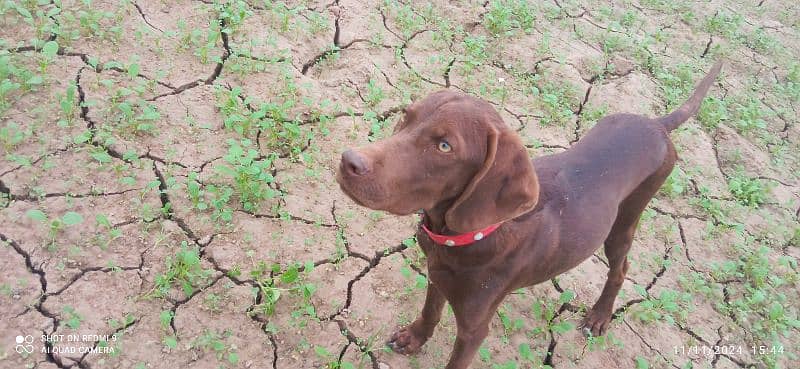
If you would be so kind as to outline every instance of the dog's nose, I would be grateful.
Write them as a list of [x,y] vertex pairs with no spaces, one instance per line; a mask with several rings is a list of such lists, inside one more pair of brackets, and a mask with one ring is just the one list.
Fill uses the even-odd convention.
[[365,158],[357,152],[351,149],[349,149],[342,154],[342,169],[346,171],[350,174],[359,176],[365,174],[369,169]]

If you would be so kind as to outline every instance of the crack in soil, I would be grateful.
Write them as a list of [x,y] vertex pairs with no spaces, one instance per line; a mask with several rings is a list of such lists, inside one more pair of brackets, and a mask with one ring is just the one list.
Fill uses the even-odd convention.
[[[427,29],[423,29],[415,32],[407,39],[403,42],[397,50],[403,64],[416,76],[427,83],[441,87],[450,87],[449,76],[449,65],[444,76],[445,80],[445,83],[434,81],[430,79],[423,75],[413,67],[410,64],[406,56],[406,50],[410,41],[411,41],[420,34],[431,31]],[[454,63],[455,59],[453,59],[450,64]]]
[[[675,324],[679,329],[693,338],[707,347],[711,347],[711,343],[708,342],[695,332],[689,328],[684,326],[677,322]],[[757,366],[753,363],[747,363],[729,354],[722,352],[720,352],[715,354],[721,356],[722,356],[735,364],[741,368],[750,368]]]
[[[64,197],[72,199],[88,198],[93,197],[100,197],[122,195],[131,192],[145,190],[142,188],[134,188],[125,190],[110,192],[100,192],[78,193],[64,192],[48,193],[36,196],[31,196],[30,194],[22,195],[13,195],[9,193],[9,199],[17,201],[30,202],[38,202],[46,198]],[[0,182],[0,192],[5,192],[2,187],[2,182]]]
[[[272,367],[273,369],[277,369],[278,351],[278,346],[273,334],[269,333],[271,334],[267,334],[269,340],[272,346],[273,350],[273,354]],[[265,327],[267,323],[263,323],[264,327],[262,327],[262,331],[266,331]]]
[[[388,248],[382,251],[376,251],[375,256],[367,261],[370,263],[357,275],[352,279],[348,283],[346,291],[346,299],[345,304],[327,317],[320,318],[321,321],[329,321],[334,320],[346,310],[349,309],[352,302],[354,284],[360,280],[376,267],[377,267],[380,262],[383,258],[402,251],[408,247],[401,243],[401,244]],[[349,255],[355,257],[362,258],[363,256],[359,256]]]
[[564,13],[566,17],[573,18],[580,18],[587,13],[586,9],[582,7],[579,7],[584,11],[579,14],[575,15],[570,14],[559,2],[558,0],[553,0],[553,1],[558,8]]
[[147,18],[139,4],[135,1],[132,2],[132,3],[141,17],[142,19],[147,25],[163,34],[163,30],[162,30],[151,23],[150,22]]
[[682,368],[673,363],[659,350],[653,346],[637,331],[632,327],[628,321],[623,319],[623,323],[634,333],[645,346],[652,351],[656,352],[664,361],[668,363],[673,367],[677,369],[682,369]]
[[705,58],[709,51],[713,41],[713,35],[709,35],[709,39],[700,57],[701,58]]
[[445,87],[448,88],[451,86],[450,77],[450,73],[454,64],[456,60],[455,58],[452,58],[446,67],[443,74],[443,78],[445,82]]
[[586,91],[582,102],[580,102],[578,109],[572,113],[576,116],[575,128],[573,133],[574,135],[574,139],[570,141],[570,145],[575,143],[580,140],[581,118],[581,114],[588,100],[594,84],[590,84]]
[[[363,42],[370,42],[368,39],[358,38],[352,40],[346,44],[342,45],[339,40],[340,36],[340,14],[336,11],[334,25],[335,29],[332,47],[319,53],[303,64],[300,69],[299,69],[302,75],[306,75],[309,71],[312,68],[321,62],[338,53],[349,48],[355,44]],[[335,2],[338,6],[338,0]],[[388,45],[384,45],[385,48]]]
[[172,91],[154,96],[145,100],[151,102],[167,96],[171,96],[180,94],[190,89],[203,85],[212,85],[222,73],[225,63],[233,53],[232,52],[230,47],[228,34],[224,30],[226,26],[225,20],[221,18],[217,18],[217,20],[220,24],[220,36],[222,41],[223,53],[219,61],[216,65],[210,76],[203,80],[197,80],[189,82],[177,87],[171,87]]
[[9,169],[4,172],[0,173],[0,178],[6,175],[16,171],[24,167],[28,166],[32,166],[39,163],[39,162],[47,157],[66,152],[73,146],[71,145],[64,146],[66,147],[55,149],[56,150],[41,155],[34,160],[24,164],[21,164],[13,168]]
[[[673,248],[672,246],[666,247],[666,249],[662,258],[662,263],[661,267],[645,288],[645,290],[649,299],[651,289],[663,275],[667,269],[667,262],[670,258],[670,254]],[[691,262],[692,260],[689,256],[688,251],[688,247],[681,223],[674,215],[665,211],[661,210],[664,213],[658,213],[663,215],[672,217],[673,221],[676,221],[678,225],[681,242],[687,258]],[[645,298],[640,297],[628,301],[615,310],[612,315],[613,319],[619,318],[629,307],[645,301]],[[689,268],[696,271],[690,263]],[[665,241],[665,246],[669,245],[667,241]]]
[[[127,322],[120,327],[116,329],[110,334],[107,336],[115,336],[120,333],[124,331],[138,323],[141,320],[137,318],[133,318],[131,321]],[[91,368],[90,364],[83,362],[88,355],[88,354],[95,350],[100,342],[96,340],[91,349],[82,355],[81,358],[75,363],[81,368]]]
[[[32,262],[31,257],[17,242],[0,233],[0,240],[11,246],[17,254],[23,257],[26,266],[29,272],[38,275],[41,291],[40,295],[33,307],[41,315],[52,320],[52,331],[48,332],[44,330],[42,331],[44,335],[50,335],[57,331],[60,321],[57,314],[55,314],[46,309],[43,305],[48,296],[46,274],[42,267],[43,263],[38,266],[34,266]],[[60,368],[65,368],[63,363],[53,355],[53,343],[50,341],[45,341],[46,355],[46,360]]]
[[[352,333],[345,322],[336,318],[334,321],[338,326],[342,335],[347,338],[348,342],[355,345],[362,353],[367,355],[371,362],[373,369],[379,369],[379,363],[376,356],[368,346],[359,338]],[[343,357],[344,350],[341,355]]]
[[298,216],[290,214],[283,215],[275,214],[262,214],[250,212],[245,210],[238,209],[234,211],[249,215],[256,218],[262,218],[280,220],[285,220],[288,218],[289,220],[301,222],[306,224],[311,225],[327,228],[339,228],[339,224],[333,224],[325,223],[321,221],[315,221]]
[[165,300],[172,303],[172,307],[169,309],[172,313],[173,317],[170,322],[170,326],[177,340],[178,338],[178,332],[175,326],[175,318],[178,312],[178,308],[189,302],[196,296],[206,290],[212,287],[220,280],[226,276],[224,274],[220,274],[212,278],[212,279],[209,283],[202,287],[195,288],[189,296],[185,296],[183,299],[177,300],[172,301],[169,297]]

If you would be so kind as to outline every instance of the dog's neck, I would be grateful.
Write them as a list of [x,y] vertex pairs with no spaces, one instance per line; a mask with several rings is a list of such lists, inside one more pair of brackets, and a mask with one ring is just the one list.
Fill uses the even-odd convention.
[[430,230],[438,234],[444,234],[448,231],[446,229],[445,216],[446,212],[449,208],[449,204],[448,206],[437,206],[431,209],[423,209],[424,214],[423,221]]

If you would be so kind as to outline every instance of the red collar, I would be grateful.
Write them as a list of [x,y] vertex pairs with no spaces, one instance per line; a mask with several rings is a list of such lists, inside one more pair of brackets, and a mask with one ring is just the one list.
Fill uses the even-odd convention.
[[502,223],[494,224],[479,230],[457,235],[442,235],[433,233],[425,224],[424,217],[421,223],[422,228],[434,243],[439,245],[452,247],[455,246],[467,246],[486,237],[496,230]]

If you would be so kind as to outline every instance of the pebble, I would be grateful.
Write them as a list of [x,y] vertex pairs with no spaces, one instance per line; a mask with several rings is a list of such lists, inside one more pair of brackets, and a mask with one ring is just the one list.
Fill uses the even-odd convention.
[[390,366],[388,364],[381,362],[378,363],[378,368],[381,369],[390,369]]
[[211,242],[211,235],[207,235],[197,241],[201,245],[209,245],[207,244]]

